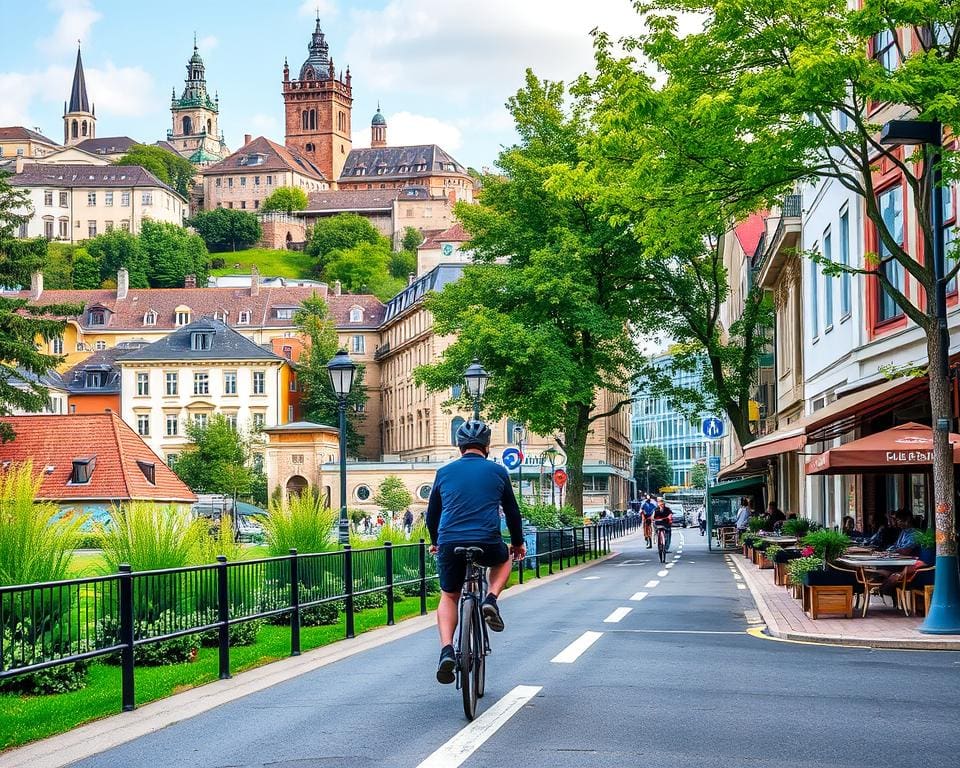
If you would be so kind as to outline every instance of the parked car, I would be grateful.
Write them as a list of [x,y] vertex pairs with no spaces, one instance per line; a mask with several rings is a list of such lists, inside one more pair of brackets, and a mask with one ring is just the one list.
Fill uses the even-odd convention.
[[690,516],[682,504],[674,503],[671,507],[673,514],[673,527],[677,526],[685,528],[690,524]]

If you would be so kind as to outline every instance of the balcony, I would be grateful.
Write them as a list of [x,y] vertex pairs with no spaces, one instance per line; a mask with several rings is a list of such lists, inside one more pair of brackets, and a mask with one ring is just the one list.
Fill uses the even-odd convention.
[[765,229],[753,258],[753,268],[757,285],[770,290],[776,286],[783,268],[791,256],[795,255],[800,238],[802,223],[801,196],[794,194],[785,196],[782,206],[778,209],[774,208],[765,221]]
[[389,342],[384,342],[386,343],[380,345],[375,349],[374,356],[374,360],[377,361],[381,360],[389,354],[391,349]]

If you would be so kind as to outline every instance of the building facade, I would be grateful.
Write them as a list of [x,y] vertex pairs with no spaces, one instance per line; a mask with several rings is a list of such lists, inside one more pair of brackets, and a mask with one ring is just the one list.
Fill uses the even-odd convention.
[[21,126],[0,127],[0,160],[8,158],[18,158],[33,159],[42,158],[57,151],[60,147],[56,143],[38,132]]

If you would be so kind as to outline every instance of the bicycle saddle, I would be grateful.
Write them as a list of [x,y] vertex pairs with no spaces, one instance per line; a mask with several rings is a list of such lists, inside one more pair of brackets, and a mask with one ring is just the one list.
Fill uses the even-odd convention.
[[481,547],[476,547],[473,546],[469,547],[456,547],[453,552],[458,555],[463,554],[468,554],[474,556],[483,555],[484,551]]

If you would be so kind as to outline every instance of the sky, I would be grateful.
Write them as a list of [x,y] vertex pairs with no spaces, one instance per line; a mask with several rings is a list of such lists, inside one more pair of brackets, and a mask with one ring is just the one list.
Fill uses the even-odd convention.
[[642,31],[630,0],[277,0],[192,1],[172,0],[159,4],[112,0],[37,0],[37,5],[16,2],[3,10],[6,33],[0,53],[0,125],[25,125],[61,141],[63,104],[69,95],[78,38],[81,42],[88,92],[96,108],[98,137],[126,135],[148,143],[164,138],[171,123],[169,108],[171,87],[181,92],[195,32],[205,64],[208,88],[220,94],[220,125],[230,149],[238,149],[246,133],[283,141],[282,69],[285,56],[295,74],[305,58],[317,11],[338,70],[351,66],[354,103],[353,119],[355,147],[369,145],[369,122],[379,102],[387,119],[389,144],[438,143],[464,164],[480,168],[493,165],[501,148],[514,143],[513,123],[503,104],[522,84],[527,66],[541,78],[569,81],[592,66],[591,29],[601,28],[615,37]]

